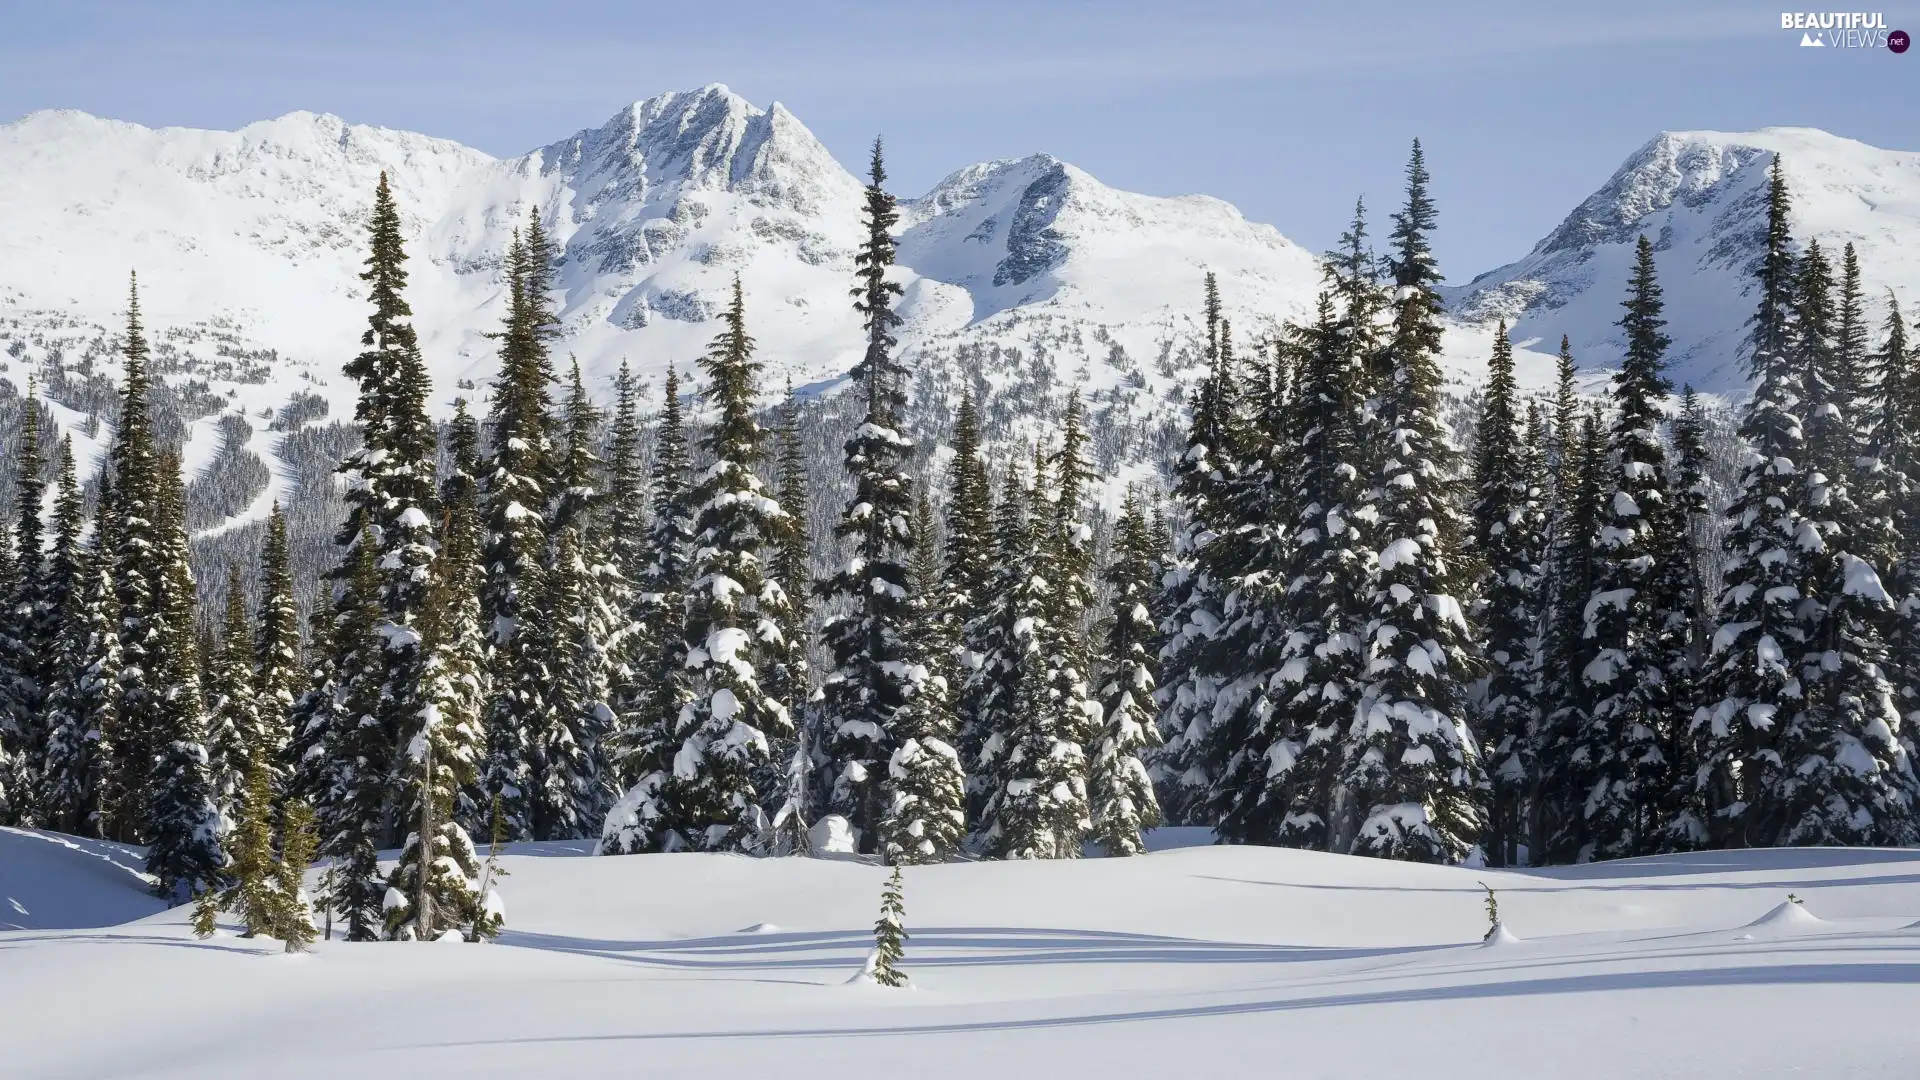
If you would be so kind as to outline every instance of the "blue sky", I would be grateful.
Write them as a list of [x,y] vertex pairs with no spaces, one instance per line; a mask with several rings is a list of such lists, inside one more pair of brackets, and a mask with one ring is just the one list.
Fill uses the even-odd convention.
[[[722,81],[760,105],[783,100],[846,163],[857,164],[874,133],[886,135],[897,190],[915,195],[964,163],[1047,150],[1126,190],[1217,195],[1316,250],[1334,242],[1357,194],[1384,212],[1393,201],[1409,138],[1426,142],[1443,221],[1436,245],[1449,280],[1459,282],[1523,253],[1639,145],[1661,129],[1813,125],[1884,146],[1919,150],[1920,52],[1801,50],[1774,3],[1378,3],[1270,4],[1224,2],[780,2],[362,3],[55,3],[0,0],[0,119],[66,106],[149,125],[231,126],[301,108],[452,138],[500,155],[518,153],[603,121],[624,103],[663,91]],[[1919,4],[1885,13],[1889,27],[1920,31]]]

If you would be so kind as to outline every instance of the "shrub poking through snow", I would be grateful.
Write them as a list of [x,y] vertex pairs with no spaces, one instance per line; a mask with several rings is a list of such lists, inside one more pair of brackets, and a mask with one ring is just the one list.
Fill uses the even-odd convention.
[[1488,923],[1488,928],[1482,940],[1492,940],[1500,929],[1500,921],[1497,897],[1494,889],[1483,882],[1478,882],[1486,893],[1485,901]]

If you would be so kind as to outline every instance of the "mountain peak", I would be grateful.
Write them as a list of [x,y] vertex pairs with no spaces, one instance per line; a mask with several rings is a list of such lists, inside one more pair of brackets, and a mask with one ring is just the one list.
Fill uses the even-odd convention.
[[1667,300],[1672,366],[1701,389],[1734,392],[1746,384],[1739,356],[1754,267],[1764,244],[1767,172],[1778,156],[1792,196],[1794,236],[1858,249],[1874,307],[1883,307],[1887,287],[1910,289],[1920,270],[1908,241],[1920,225],[1920,153],[1884,150],[1811,127],[1771,127],[1752,132],[1668,131],[1651,138],[1521,260],[1482,275],[1461,289],[1446,291],[1454,313],[1471,322],[1509,321],[1516,343],[1531,338],[1553,343],[1565,332],[1584,365],[1609,366],[1619,358],[1618,306],[1638,236],[1651,239]]

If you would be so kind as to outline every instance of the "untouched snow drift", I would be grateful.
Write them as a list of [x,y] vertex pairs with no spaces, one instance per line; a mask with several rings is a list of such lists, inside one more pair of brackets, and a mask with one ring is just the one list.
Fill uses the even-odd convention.
[[[1492,1078],[1911,1076],[1911,1016],[1920,1003],[1920,933],[1906,927],[1920,911],[1920,851],[1807,849],[1710,853],[1532,872],[1453,869],[1276,849],[1178,848],[1131,859],[941,865],[905,871],[908,993],[858,987],[885,869],[852,861],[689,855],[577,858],[578,845],[516,845],[507,857],[511,929],[493,946],[321,943],[308,956],[285,957],[274,942],[192,938],[184,907],[105,929],[0,931],[0,1037],[11,1078],[410,1075],[497,1077],[597,1075],[845,1077],[851,1061],[887,1062],[892,1074],[937,1080],[1003,1075],[1132,1077],[1249,1076]],[[1498,890],[1508,934],[1486,946],[1483,881]],[[47,839],[6,832],[0,868],[26,840],[53,849]],[[102,876],[87,886],[111,894],[121,883]]]

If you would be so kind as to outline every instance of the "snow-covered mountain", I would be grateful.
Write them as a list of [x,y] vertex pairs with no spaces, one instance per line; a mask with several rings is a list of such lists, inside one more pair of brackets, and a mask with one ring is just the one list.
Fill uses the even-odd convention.
[[1753,133],[1667,132],[1650,141],[1525,257],[1449,292],[1453,310],[1462,320],[1484,326],[1501,317],[1513,324],[1515,340],[1552,352],[1564,332],[1585,367],[1610,367],[1623,349],[1616,323],[1637,237],[1645,233],[1654,244],[1674,344],[1671,363],[1676,380],[1721,393],[1745,386],[1738,351],[1753,304],[1752,275],[1764,242],[1766,176],[1778,154],[1793,196],[1793,227],[1797,239],[1817,238],[1836,257],[1848,241],[1857,248],[1876,320],[1885,312],[1888,289],[1908,308],[1920,298],[1920,153],[1885,150],[1809,128],[1769,128]]
[[[332,399],[338,416],[348,390],[336,371],[360,334],[362,227],[376,175],[388,171],[410,231],[412,301],[442,405],[492,375],[493,347],[482,335],[497,325],[502,302],[501,265],[511,232],[536,207],[564,248],[558,277],[565,342],[592,379],[604,379],[624,357],[646,375],[697,356],[715,331],[708,323],[737,273],[748,291],[751,323],[773,373],[803,385],[836,379],[856,358],[860,338],[846,292],[859,225],[859,183],[784,106],[761,110],[720,85],[636,102],[601,125],[507,161],[450,142],[299,112],[230,132],[143,128],[71,112],[39,112],[0,130],[0,334],[35,350],[61,322],[105,332],[117,324],[128,268],[139,269],[149,323],[156,328],[214,325],[277,357],[268,384],[233,389],[237,405],[271,405],[294,385]],[[1296,312],[1318,273],[1309,253],[1215,199],[1145,197],[1113,191],[1069,164],[1041,156],[967,167],[902,209],[908,347],[1022,311],[1050,310],[1089,324],[1152,325],[1195,305],[1203,266],[1220,271],[1237,306],[1272,316]]]
[[[504,296],[500,274],[511,234],[536,207],[560,244],[562,343],[600,394],[622,359],[646,379],[702,353],[735,274],[743,280],[772,395],[786,379],[809,394],[832,389],[857,357],[861,336],[847,294],[859,224],[860,182],[782,105],[761,109],[718,85],[644,99],[594,128],[506,160],[452,142],[299,112],[230,132],[146,128],[69,111],[39,112],[0,129],[0,378],[21,390],[32,375],[84,455],[97,451],[107,430],[127,270],[139,270],[149,329],[184,437],[187,468],[233,490],[204,521],[242,525],[303,484],[336,435],[309,434],[314,446],[286,446],[297,429],[352,411],[340,364],[356,349],[365,313],[360,274],[366,214],[377,175],[388,172],[409,233],[411,300],[435,383],[434,408],[487,393]],[[1308,311],[1321,280],[1314,254],[1217,199],[1121,193],[1055,157],[1042,154],[966,166],[900,208],[901,340],[919,379],[920,422],[934,428],[964,386],[977,392],[997,442],[1040,435],[1074,387],[1088,396],[1101,469],[1124,479],[1164,461],[1193,381],[1200,277],[1214,270],[1242,343]],[[1666,134],[1652,141],[1525,258],[1450,293],[1458,321],[1445,338],[1449,370],[1468,382],[1483,368],[1496,315],[1516,320],[1522,381],[1543,387],[1560,333],[1570,334],[1585,366],[1602,370],[1617,357],[1614,323],[1634,235],[1655,237],[1676,345],[1675,377],[1713,391],[1739,388],[1735,349],[1749,307],[1747,271],[1759,247],[1764,169],[1781,152],[1795,190],[1798,233],[1859,246],[1877,305],[1889,285],[1908,303],[1920,298],[1920,154],[1885,151],[1807,129],[1770,129],[1750,135]]]

